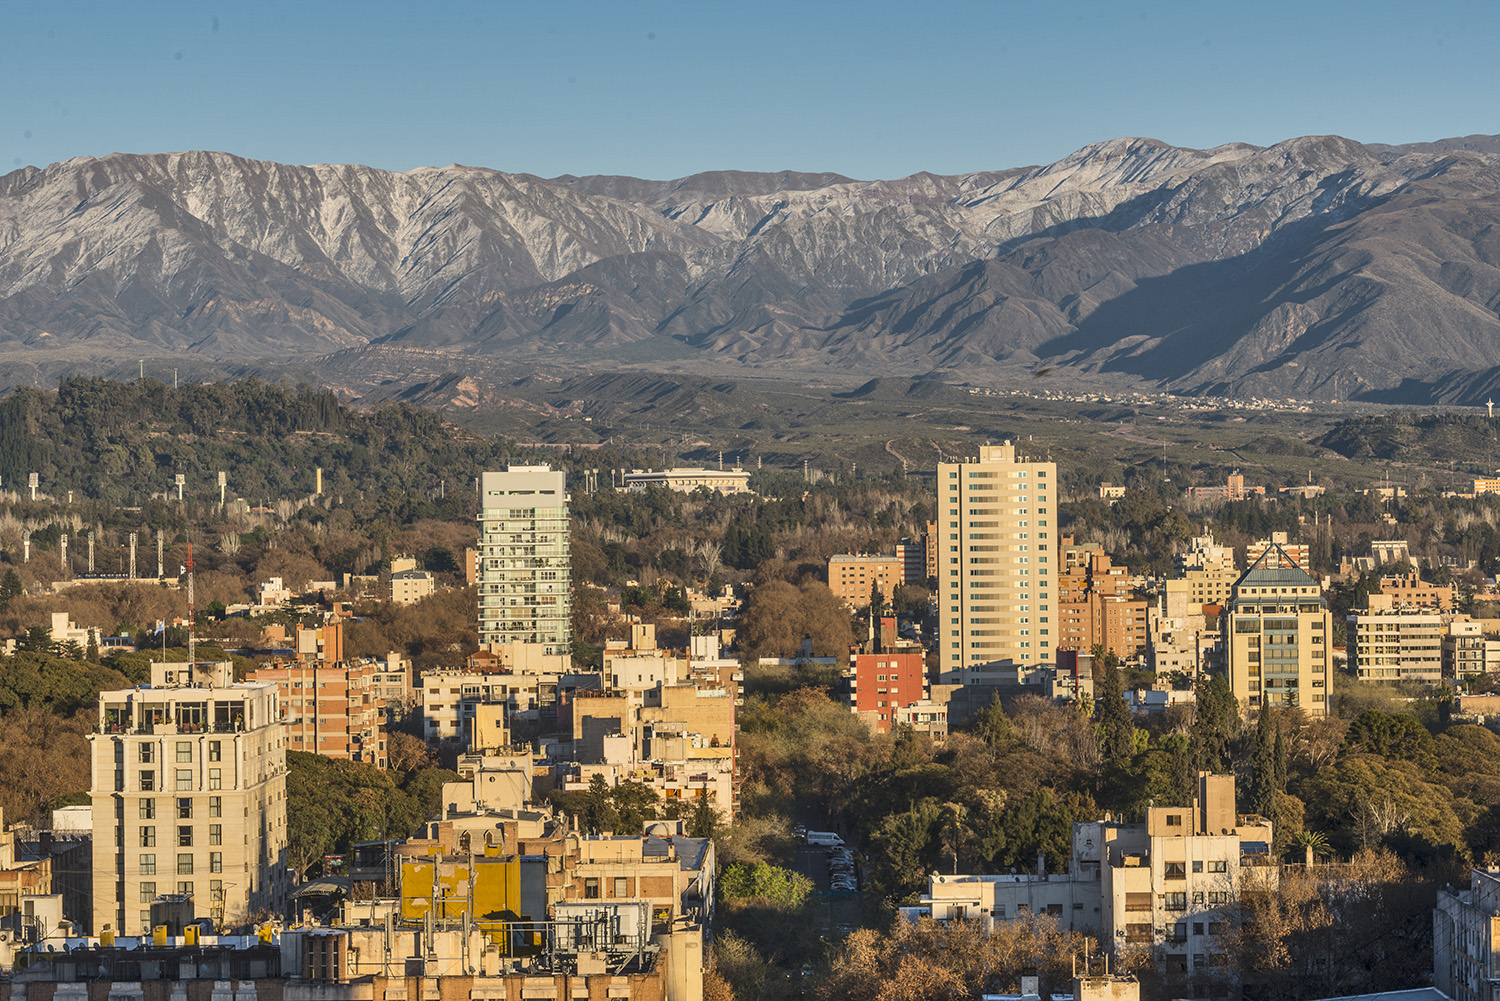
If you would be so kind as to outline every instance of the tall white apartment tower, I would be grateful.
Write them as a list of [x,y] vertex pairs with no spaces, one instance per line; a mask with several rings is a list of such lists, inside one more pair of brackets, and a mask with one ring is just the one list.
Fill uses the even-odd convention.
[[1056,636],[1050,625],[1055,616],[1057,588],[1056,539],[1057,472],[1054,462],[1029,461],[1018,457],[1016,447],[1008,442],[997,446],[981,446],[977,459],[939,465],[937,527],[932,543],[936,548],[940,601],[941,683],[946,684],[996,684],[1008,674],[1013,681],[1017,669],[1054,663]]
[[190,902],[193,918],[210,918],[220,928],[238,927],[258,918],[283,915],[290,884],[286,861],[286,744],[275,683],[234,683],[232,663],[157,663],[149,686],[100,693],[98,723],[89,738],[92,761],[92,933],[98,935],[106,926],[121,936],[150,935],[153,926],[152,905],[171,898]]
[[481,475],[479,595],[479,637],[482,645],[515,642],[542,644],[546,655],[571,654],[570,567],[568,498],[564,472],[541,466],[512,466],[502,472],[486,472]]

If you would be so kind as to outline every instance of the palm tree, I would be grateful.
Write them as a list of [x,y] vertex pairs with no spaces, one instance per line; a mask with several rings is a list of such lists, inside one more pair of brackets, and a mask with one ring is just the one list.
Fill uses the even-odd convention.
[[1309,868],[1313,867],[1315,857],[1325,859],[1333,853],[1326,835],[1322,832],[1304,830],[1297,833],[1292,840],[1292,848],[1301,848],[1304,856],[1304,864]]

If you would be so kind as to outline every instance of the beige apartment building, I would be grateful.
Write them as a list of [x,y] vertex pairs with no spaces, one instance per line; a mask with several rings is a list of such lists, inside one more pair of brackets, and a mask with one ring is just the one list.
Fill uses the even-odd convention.
[[906,582],[906,559],[904,555],[872,555],[842,554],[830,557],[827,568],[829,589],[845,604],[857,610],[868,607],[873,589],[877,588],[887,601],[893,600],[895,589]]
[[478,518],[480,533],[479,633],[481,646],[516,641],[543,645],[546,654],[565,655],[571,654],[569,522],[565,474],[545,466],[516,466],[502,472],[485,472],[480,476],[481,508]]
[[1443,669],[1446,677],[1459,679],[1500,671],[1500,637],[1500,623],[1495,620],[1483,620],[1461,615],[1453,618],[1448,624],[1443,640]]
[[194,915],[228,928],[283,911],[289,887],[286,859],[286,748],[275,683],[233,683],[233,665],[226,663],[153,663],[151,687],[102,692],[96,731],[89,735],[92,760],[91,803],[94,838],[92,932],[97,935],[106,927],[129,937],[151,933],[151,903],[166,895],[189,898]]
[[1094,936],[1118,957],[1131,953],[1151,953],[1166,972],[1184,973],[1219,966],[1235,948],[1240,919],[1239,902],[1243,889],[1273,887],[1277,871],[1271,851],[1274,830],[1265,818],[1236,814],[1234,776],[1200,773],[1192,807],[1149,807],[1145,823],[1125,824],[1109,821],[1075,823],[1066,875],[1047,873],[1048,860],[1039,859],[1036,873],[992,875],[933,875],[918,908],[902,909],[911,916],[927,915],[937,920],[972,919],[992,925],[1033,915],[1049,914],[1064,928]]
[[1242,711],[1253,715],[1263,706],[1300,706],[1309,716],[1326,716],[1331,685],[1331,616],[1318,583],[1274,542],[1235,583],[1222,638],[1227,650],[1227,666],[1231,687]]
[[1367,608],[1353,612],[1347,617],[1350,664],[1356,669],[1359,680],[1391,683],[1405,681],[1440,683],[1443,677],[1443,628],[1441,616],[1436,612],[1419,611],[1399,607],[1389,595],[1373,593],[1367,597]]
[[1057,597],[1056,529],[1057,475],[1055,462],[1031,461],[1019,456],[1016,446],[1009,442],[995,446],[982,446],[976,459],[939,465],[937,527],[934,538],[940,591],[938,638],[941,655],[942,684],[985,685],[1008,668],[1013,675],[1016,666],[1037,666],[1052,663],[1056,648],[1053,622]]

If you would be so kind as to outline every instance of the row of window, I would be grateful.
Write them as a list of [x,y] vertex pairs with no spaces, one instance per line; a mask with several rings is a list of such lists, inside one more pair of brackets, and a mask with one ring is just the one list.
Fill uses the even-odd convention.
[[[179,853],[176,857],[176,875],[189,875],[194,874],[194,856],[190,853]],[[157,875],[157,862],[155,853],[144,853],[139,856],[139,870],[141,875]],[[209,871],[213,873],[223,873],[222,852],[212,852],[209,857]],[[156,895],[153,890],[152,897]],[[145,892],[143,888],[143,897]]]
[[[155,770],[141,770],[138,776],[138,790],[142,792],[167,791],[165,784],[166,777],[164,773],[162,787],[158,791]],[[178,791],[191,791],[196,789],[193,769],[175,769],[173,790]],[[218,768],[210,768],[207,781],[207,789],[218,790],[222,788],[222,771]],[[115,791],[125,791],[125,773],[122,769],[116,771]]]
[[[189,763],[193,761],[193,751],[196,742],[190,741],[177,741],[175,745],[175,758],[178,763]],[[140,763],[147,764],[154,763],[156,759],[156,745],[151,743],[140,743],[138,753]],[[208,741],[208,760],[216,762],[221,760],[221,741],[217,740]]]
[[[157,804],[155,799],[145,798],[138,801],[138,813],[139,819],[148,820],[157,818]],[[192,798],[185,797],[176,799],[176,810],[178,819],[192,819],[193,815],[194,802]],[[208,798],[209,817],[220,817],[222,813],[222,797],[215,796]]]
[[[139,830],[139,846],[144,847],[155,847],[157,843],[156,827],[152,826],[141,826]],[[190,825],[182,825],[177,828],[177,846],[182,847],[192,847],[194,843],[194,827]],[[211,824],[208,831],[209,844],[216,846],[222,844],[222,824]]]

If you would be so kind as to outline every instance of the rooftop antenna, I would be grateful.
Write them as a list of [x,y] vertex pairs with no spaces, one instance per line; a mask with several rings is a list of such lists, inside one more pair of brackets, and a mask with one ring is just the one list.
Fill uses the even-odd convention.
[[186,564],[188,583],[188,661],[190,672],[196,663],[195,617],[194,564],[192,544],[190,536],[188,542],[188,552]]
[[1492,399],[1487,399],[1486,405],[1488,410],[1488,416],[1493,419],[1493,409],[1494,403]]

